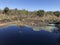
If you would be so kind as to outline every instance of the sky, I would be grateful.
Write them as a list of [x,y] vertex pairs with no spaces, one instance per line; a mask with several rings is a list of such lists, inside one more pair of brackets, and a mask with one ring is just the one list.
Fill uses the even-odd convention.
[[52,11],[60,11],[60,0],[0,0],[0,9],[4,9],[5,7],[9,7],[11,9],[17,8],[18,9],[25,9],[31,11],[39,10]]

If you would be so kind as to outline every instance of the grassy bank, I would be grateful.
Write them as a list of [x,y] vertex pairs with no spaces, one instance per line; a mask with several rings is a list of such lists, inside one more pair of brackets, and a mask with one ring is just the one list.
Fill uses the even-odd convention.
[[25,16],[27,17],[20,17],[11,15],[5,16],[7,15],[0,15],[1,19],[0,17],[0,26],[4,26],[8,25],[13,24],[20,26],[28,25],[32,26],[36,26],[45,25],[51,23],[57,22],[60,21],[60,16],[58,17],[50,15],[41,17],[35,16],[37,17],[31,17]]
[[3,23],[0,23],[0,27],[9,25],[13,24],[19,26],[24,26],[23,23],[15,21],[11,22]]

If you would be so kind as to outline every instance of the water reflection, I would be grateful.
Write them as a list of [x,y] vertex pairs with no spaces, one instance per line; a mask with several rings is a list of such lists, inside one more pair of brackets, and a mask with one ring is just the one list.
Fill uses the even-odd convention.
[[58,35],[56,33],[50,32],[43,30],[38,31],[34,31],[32,28],[24,26],[25,27],[12,26],[7,26],[9,27],[1,28],[0,29],[0,45],[58,45],[56,40],[58,37]]

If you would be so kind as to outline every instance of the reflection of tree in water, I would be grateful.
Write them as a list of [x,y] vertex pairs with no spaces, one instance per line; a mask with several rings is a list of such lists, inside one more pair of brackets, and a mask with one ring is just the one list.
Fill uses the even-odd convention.
[[60,29],[60,21],[59,21],[55,23],[54,23],[56,27]]
[[56,22],[55,25],[58,29],[59,33],[59,37],[58,37],[57,41],[60,45],[60,21],[58,22]]
[[23,26],[25,27],[23,27],[13,26],[9,26],[6,28],[0,29],[0,45],[56,45],[56,43],[57,35],[54,33],[43,30],[39,31],[34,31],[32,28],[28,27]]

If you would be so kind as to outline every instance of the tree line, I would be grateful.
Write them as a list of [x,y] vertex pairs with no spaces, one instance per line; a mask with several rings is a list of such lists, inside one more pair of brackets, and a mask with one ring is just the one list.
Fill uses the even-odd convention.
[[26,16],[24,15],[29,16],[36,16],[43,17],[45,14],[45,16],[48,15],[53,15],[59,17],[60,15],[60,11],[47,11],[47,12],[43,10],[33,11],[29,11],[24,9],[22,10],[16,9],[18,8],[12,9],[8,9],[10,8],[6,7],[2,10],[0,10],[0,13],[2,13],[6,15],[21,15]]

